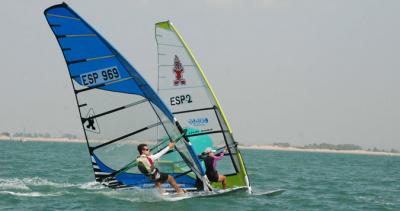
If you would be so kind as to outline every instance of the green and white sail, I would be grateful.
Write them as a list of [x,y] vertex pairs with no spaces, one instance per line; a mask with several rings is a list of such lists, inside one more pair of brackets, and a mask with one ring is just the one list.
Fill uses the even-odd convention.
[[[179,121],[183,128],[188,129],[187,136],[193,146],[196,153],[200,154],[208,147],[213,147],[218,150],[227,147],[229,153],[222,160],[218,162],[217,169],[219,173],[227,176],[228,187],[247,187],[250,193],[251,189],[246,169],[241,154],[233,137],[231,128],[218,101],[216,96],[209,83],[202,69],[192,53],[190,49],[176,29],[170,21],[157,23],[155,27],[155,33],[158,51],[158,91],[159,95]],[[220,184],[214,183],[213,187],[220,187]]]

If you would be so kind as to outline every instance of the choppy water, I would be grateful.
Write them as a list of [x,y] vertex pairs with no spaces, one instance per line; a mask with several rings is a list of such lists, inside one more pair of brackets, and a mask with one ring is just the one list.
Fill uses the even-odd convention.
[[400,210],[400,157],[293,152],[287,152],[252,150],[242,150],[250,176],[254,191],[258,192],[280,188],[287,190],[280,195],[271,197],[259,196],[253,196],[240,192],[214,197],[196,198],[175,202],[165,202],[152,191],[114,191],[95,184],[85,144],[76,143],[22,142],[6,142],[0,141],[0,210],[83,210],[197,210],[202,209],[225,210]]

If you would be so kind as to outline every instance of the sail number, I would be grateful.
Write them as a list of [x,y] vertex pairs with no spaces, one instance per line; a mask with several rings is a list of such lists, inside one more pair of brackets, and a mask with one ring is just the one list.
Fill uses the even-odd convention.
[[113,66],[115,67],[110,67],[103,69],[98,70],[82,74],[80,77],[83,85],[87,86],[91,86],[104,83],[118,79],[120,79],[121,76],[117,68],[118,67]]
[[186,95],[182,95],[171,97],[170,98],[170,105],[173,106],[182,104],[187,103],[191,103],[193,102],[191,96],[192,95],[187,94]]

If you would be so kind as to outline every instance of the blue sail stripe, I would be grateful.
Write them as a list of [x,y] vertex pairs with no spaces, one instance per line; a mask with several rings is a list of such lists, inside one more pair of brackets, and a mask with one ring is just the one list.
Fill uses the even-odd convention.
[[90,29],[86,27],[85,26],[83,22],[69,19],[65,19],[57,17],[49,16],[47,16],[48,20],[51,21],[52,25],[53,25],[52,28],[56,34],[89,34],[94,32]]
[[[107,59],[114,57],[116,56],[114,55],[106,55],[108,56],[103,56],[90,58],[82,59],[71,61],[67,61],[68,66],[69,65],[71,64],[85,62],[94,60]],[[71,48],[67,48],[66,50],[72,50]],[[64,52],[64,49],[63,50]]]
[[79,60],[82,59],[98,57],[109,55],[113,54],[110,50],[102,41],[99,37],[95,36],[96,37],[92,36],[88,37],[75,37],[70,39],[66,38],[61,38],[59,39],[60,45],[64,48],[71,48],[71,50],[66,52],[64,52],[65,58],[66,56],[67,61]]

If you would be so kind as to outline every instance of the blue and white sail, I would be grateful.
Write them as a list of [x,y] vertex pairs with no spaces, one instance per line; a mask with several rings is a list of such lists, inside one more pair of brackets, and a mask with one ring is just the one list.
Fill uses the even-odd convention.
[[154,91],[133,66],[97,32],[66,4],[64,3],[50,7],[43,12],[60,46],[66,62],[75,95],[83,129],[93,166],[96,181],[101,182],[112,188],[119,188],[132,186],[145,187],[151,187],[154,183],[138,171],[133,162],[138,155],[137,144],[146,143],[153,147],[153,153],[168,145],[169,140],[177,141],[175,150],[165,156],[158,162],[158,167],[161,171],[175,176],[178,183],[184,188],[196,188],[205,175],[197,157],[193,156],[193,149],[183,138],[171,113]]

